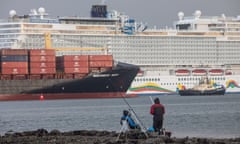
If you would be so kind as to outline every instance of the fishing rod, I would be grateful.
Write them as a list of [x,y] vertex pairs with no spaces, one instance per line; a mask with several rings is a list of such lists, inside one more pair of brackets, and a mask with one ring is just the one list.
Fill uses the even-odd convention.
[[[141,130],[145,135],[147,139],[148,137],[148,136],[146,132],[147,131],[146,127],[145,127],[140,119],[137,115],[136,113],[126,99],[123,95],[124,94],[120,93],[121,97],[122,99],[123,97],[124,102],[128,105],[129,109],[129,110],[133,115],[135,119],[139,125],[141,129]],[[111,79],[108,79],[113,88],[113,89],[117,90],[113,83],[112,83]]]
[[139,125],[141,129],[141,130],[145,135],[148,139],[148,136],[146,132],[147,130],[143,123],[138,116],[132,107],[128,102],[125,97],[121,94],[122,97],[125,103],[128,105],[129,109],[130,112],[134,114],[133,115],[135,119]]
[[149,96],[150,99],[152,104],[154,104],[154,102],[152,96]]

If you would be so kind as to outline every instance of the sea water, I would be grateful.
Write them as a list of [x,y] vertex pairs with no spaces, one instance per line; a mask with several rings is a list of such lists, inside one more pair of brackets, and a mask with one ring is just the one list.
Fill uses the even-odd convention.
[[[20,101],[0,102],[0,134],[2,135],[9,131],[18,132],[36,130],[42,128],[46,129],[49,131],[56,129],[62,131],[87,130],[96,130],[119,131],[121,127],[120,122],[120,118],[124,109],[133,109],[133,111],[136,115],[138,119],[143,125],[143,127],[148,128],[152,126],[152,117],[150,114],[151,98],[155,99],[156,95],[152,97],[148,96],[143,96],[135,98],[93,99],[61,100],[25,101]],[[180,137],[184,137],[188,136],[193,137],[204,137],[227,138],[240,137],[240,95],[208,96],[171,96],[159,96],[161,103],[165,106],[166,112],[163,126],[169,131],[171,131],[173,136]]]

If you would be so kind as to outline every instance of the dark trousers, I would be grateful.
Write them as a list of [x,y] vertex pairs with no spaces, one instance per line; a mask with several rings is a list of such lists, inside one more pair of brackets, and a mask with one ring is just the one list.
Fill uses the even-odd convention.
[[160,132],[161,128],[162,130],[163,123],[163,119],[153,119],[153,127],[155,131],[156,132]]

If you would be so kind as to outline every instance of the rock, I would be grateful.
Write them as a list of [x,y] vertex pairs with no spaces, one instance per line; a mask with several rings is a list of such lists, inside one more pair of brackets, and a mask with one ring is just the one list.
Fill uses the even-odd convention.
[[[0,138],[0,143],[3,144],[7,143],[10,144],[20,143],[29,144],[37,144],[41,143],[54,144],[58,143],[81,144],[162,144],[160,143],[167,144],[240,144],[240,138],[219,139],[207,138],[197,138],[193,137],[193,138],[188,137],[182,138],[177,138],[175,137],[171,138],[167,136],[158,135],[154,133],[147,133],[149,138],[146,138],[145,133],[138,131],[131,131],[124,133],[120,134],[116,132],[103,131],[89,130],[80,130],[65,132],[61,132],[58,130],[53,130],[49,132],[44,129],[39,129],[35,131],[16,132],[12,131],[7,133]],[[117,139],[118,136],[120,136],[118,140]]]
[[36,131],[36,135],[39,136],[44,136],[48,134],[48,131],[44,129],[39,129]]
[[58,130],[53,130],[49,133],[49,135],[58,136],[56,135],[61,135],[61,132]]

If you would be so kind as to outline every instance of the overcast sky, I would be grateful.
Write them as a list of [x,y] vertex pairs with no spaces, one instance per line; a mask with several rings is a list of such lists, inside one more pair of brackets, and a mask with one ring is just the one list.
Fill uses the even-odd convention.
[[[155,26],[159,28],[164,28],[165,26],[172,27],[173,21],[176,21],[178,19],[177,14],[180,11],[184,12],[185,16],[191,16],[195,10],[201,10],[203,16],[219,16],[224,13],[227,16],[236,16],[240,15],[240,0],[104,0],[108,7],[109,10],[115,10],[123,12],[133,18],[137,21],[147,23],[150,27]],[[18,15],[29,14],[30,10],[34,8],[37,9],[40,7],[44,7],[49,14],[54,17],[59,16],[90,16],[91,5],[96,4],[102,4],[103,0],[0,0],[0,19],[8,17],[10,10],[15,9]]]

